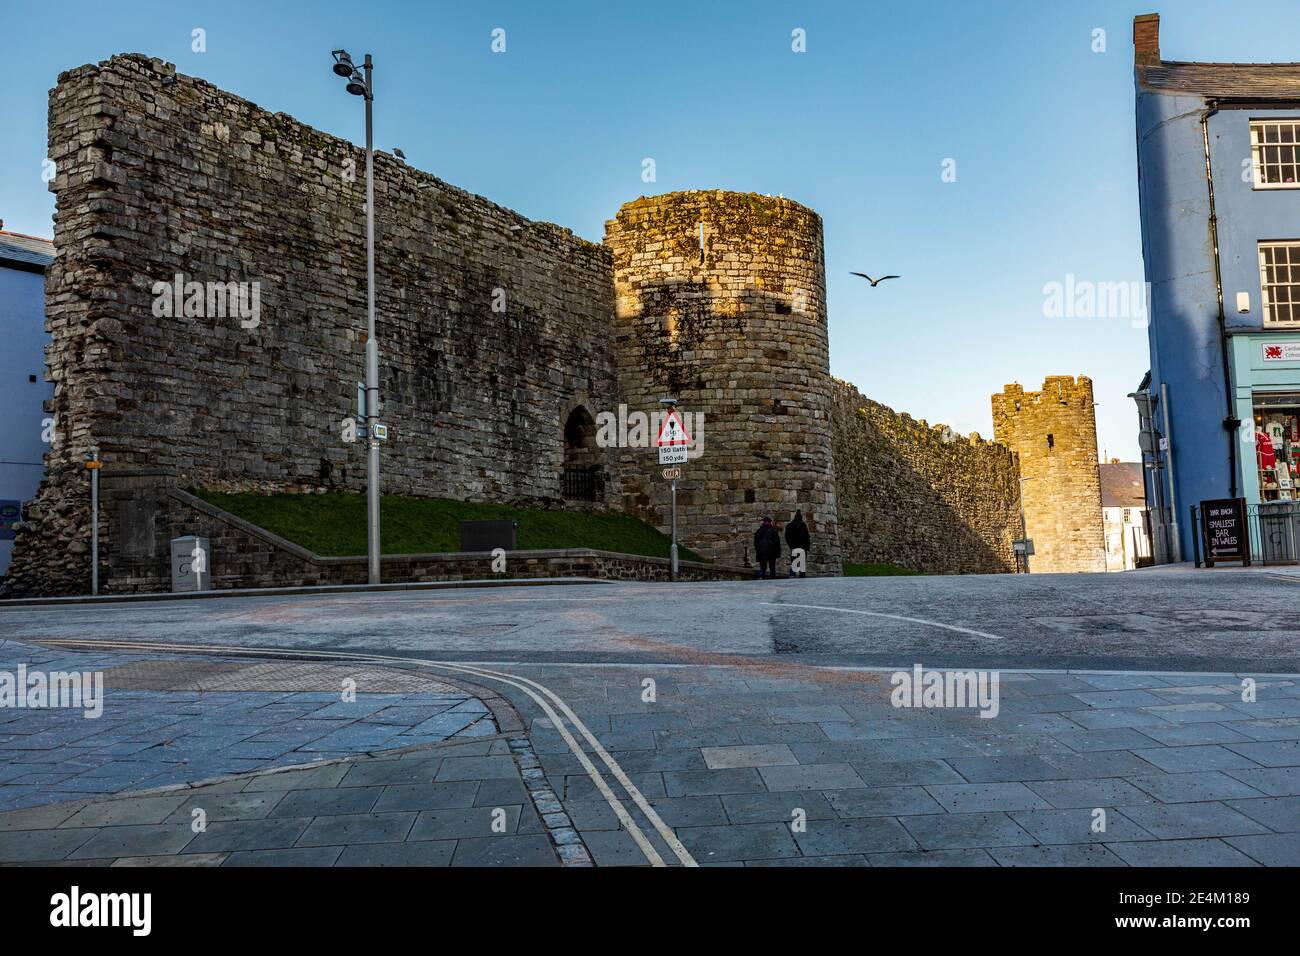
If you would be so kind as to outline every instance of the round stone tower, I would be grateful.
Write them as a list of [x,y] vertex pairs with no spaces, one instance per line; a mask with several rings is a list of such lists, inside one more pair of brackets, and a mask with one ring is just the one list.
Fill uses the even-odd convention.
[[[680,543],[722,564],[754,563],[753,535],[764,513],[772,516],[781,530],[799,508],[811,532],[810,572],[841,573],[832,449],[831,400],[821,218],[814,211],[787,199],[718,191],[687,191],[628,202],[607,225],[605,241],[613,256],[616,314],[615,339],[619,390],[628,412],[657,413],[661,397],[673,396],[694,419],[697,446],[678,483],[678,522]],[[618,486],[625,508],[667,531],[670,518],[670,491],[652,448],[623,448],[616,457]]]

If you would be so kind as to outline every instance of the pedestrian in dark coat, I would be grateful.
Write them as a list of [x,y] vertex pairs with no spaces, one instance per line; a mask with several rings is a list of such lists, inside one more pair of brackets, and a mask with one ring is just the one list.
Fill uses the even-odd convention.
[[775,578],[776,572],[776,565],[781,553],[781,540],[771,517],[765,515],[762,519],[762,524],[755,533],[754,538],[755,554],[759,564],[759,578]]
[[[801,510],[797,510],[792,520],[785,527],[785,541],[791,552],[791,565],[790,576],[794,577],[796,573],[794,566],[795,552],[798,548],[803,551],[805,563],[809,557],[811,542],[809,530],[802,516]],[[800,570],[797,575],[804,578],[807,572]]]

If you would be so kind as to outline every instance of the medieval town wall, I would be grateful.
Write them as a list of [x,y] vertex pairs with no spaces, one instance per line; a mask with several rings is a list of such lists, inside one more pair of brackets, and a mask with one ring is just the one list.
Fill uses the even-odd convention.
[[[793,200],[722,191],[693,191],[640,199],[621,207],[599,246],[471,195],[381,152],[375,155],[377,306],[383,421],[391,428],[382,463],[384,493],[624,510],[668,531],[670,491],[651,447],[612,447],[596,440],[601,414],[654,413],[667,395],[705,424],[678,486],[680,540],[722,566],[752,563],[752,532],[765,512],[782,525],[801,508],[812,532],[811,572],[838,574],[843,560],[892,563],[934,573],[1011,570],[1010,540],[1018,532],[1015,457],[998,445],[952,436],[880,406],[830,377],[821,219]],[[55,386],[47,480],[25,513],[6,587],[9,594],[83,593],[89,590],[89,483],[82,461],[93,445],[105,460],[100,543],[104,590],[146,590],[166,580],[166,538],[208,530],[175,502],[177,489],[314,492],[365,488],[365,443],[344,441],[345,422],[356,417],[356,382],[363,377],[366,283],[363,149],[177,72],[164,62],[131,53],[64,73],[49,98],[49,155],[56,163],[55,261],[47,273],[48,375]],[[289,579],[299,572],[278,557],[265,570],[255,560],[239,580]],[[230,293],[257,288],[255,315],[230,308]],[[239,550],[240,535],[225,534],[213,546]],[[207,290],[190,310],[192,281]],[[244,556],[213,554],[214,565]]]
[[[55,244],[59,254],[47,277],[48,353],[55,423],[46,483],[15,546],[21,555],[9,584],[52,593],[88,585],[88,504],[82,458],[95,443],[111,469],[153,469],[173,474],[179,484],[227,490],[361,490],[365,483],[365,443],[343,441],[344,419],[356,418],[356,382],[364,378],[366,293],[364,150],[182,74],[160,60],[123,55],[62,74],[49,99],[49,156],[57,163]],[[609,252],[554,225],[536,222],[444,183],[381,151],[375,157],[377,336],[380,348],[382,419],[391,429],[382,464],[383,492],[474,499],[558,502],[562,497],[565,420],[578,405],[615,402],[613,353],[606,342],[613,316]],[[157,315],[155,288],[176,277],[248,291],[243,314],[203,297],[203,315]]]
[[865,398],[849,382],[834,381],[833,431],[840,538],[845,562],[888,563],[927,573],[994,573],[1015,571],[1012,541],[1019,536],[1018,471],[1015,456],[1002,446],[982,439],[976,434],[962,436],[943,425],[933,426]]

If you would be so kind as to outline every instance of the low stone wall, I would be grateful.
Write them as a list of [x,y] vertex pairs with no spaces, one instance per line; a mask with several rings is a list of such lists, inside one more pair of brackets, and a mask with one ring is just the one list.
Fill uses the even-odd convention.
[[[208,538],[212,589],[366,584],[368,571],[366,556],[323,557],[178,488],[165,473],[138,470],[106,477],[101,488],[100,590],[107,594],[163,592],[170,590],[170,540],[191,534]],[[509,551],[505,573],[493,573],[491,552],[436,553],[383,556],[380,576],[385,583],[555,577],[585,577],[622,580],[669,580],[669,560],[588,549]],[[743,579],[753,576],[751,570],[692,562],[679,562],[679,578],[686,581]]]
[[1001,445],[981,439],[976,433],[965,438],[945,426],[933,426],[865,398],[850,383],[834,382],[833,429],[841,549],[846,562],[891,563],[925,573],[993,573],[1015,571],[1012,541],[1019,536],[1018,459]]

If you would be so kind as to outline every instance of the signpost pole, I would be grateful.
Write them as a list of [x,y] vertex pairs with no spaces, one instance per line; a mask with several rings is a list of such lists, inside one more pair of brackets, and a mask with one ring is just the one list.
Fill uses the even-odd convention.
[[671,517],[670,573],[670,579],[675,583],[678,579],[678,555],[677,532],[677,496],[676,492],[677,480],[673,479],[671,483],[672,500]]
[[99,585],[98,529],[99,453],[97,446],[92,446],[90,460],[91,486],[91,595],[98,595]]
[[[675,429],[682,424],[676,416],[677,401],[676,397],[667,397],[660,400],[660,404],[667,410],[667,416],[661,426],[656,442],[660,449],[660,464],[669,463],[675,461],[685,461],[685,458],[665,458],[665,445],[671,443],[675,445],[679,439]],[[671,481],[671,532],[670,555],[670,580],[674,582],[678,580],[677,509],[677,479],[681,470],[673,467]],[[665,471],[664,476],[669,478],[669,472]],[[685,439],[684,434],[681,438],[684,446]],[[668,441],[664,440],[667,431]],[[685,432],[684,425],[681,432]]]

